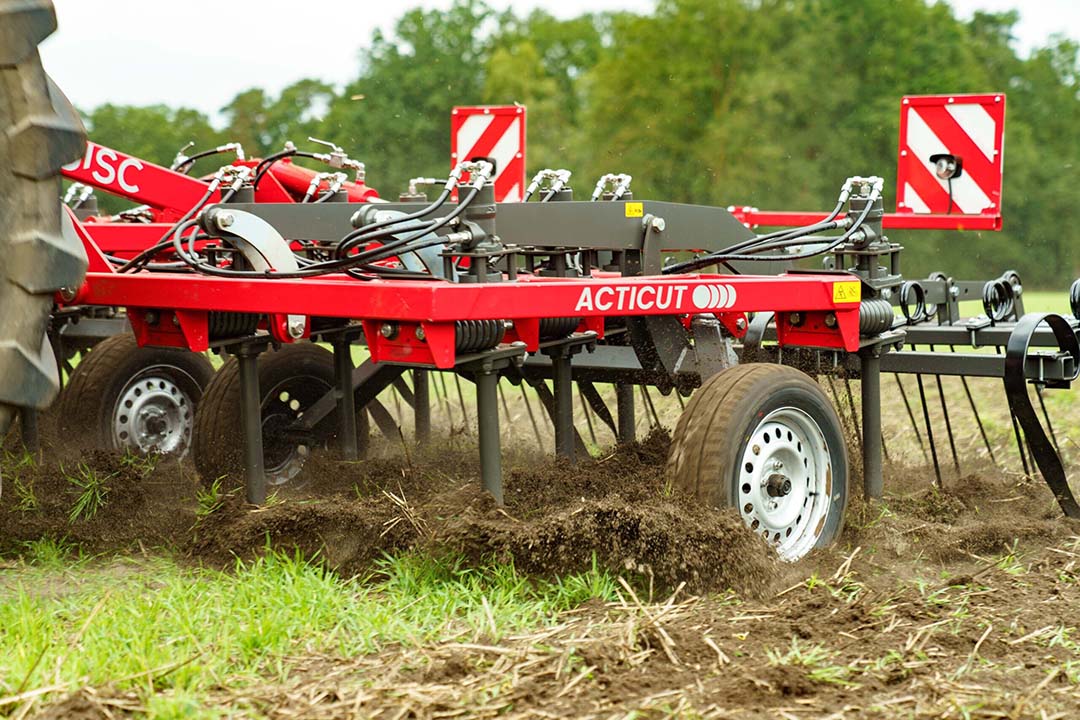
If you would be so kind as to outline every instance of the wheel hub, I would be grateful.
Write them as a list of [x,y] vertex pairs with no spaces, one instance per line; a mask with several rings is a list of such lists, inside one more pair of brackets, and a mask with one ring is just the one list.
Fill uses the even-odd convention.
[[311,405],[331,387],[314,376],[297,376],[275,386],[263,400],[262,417],[263,441],[267,483],[272,486],[284,485],[298,476],[311,454],[313,440],[301,439],[290,433],[290,429]]
[[143,454],[154,453],[184,455],[190,445],[193,420],[191,400],[179,386],[167,377],[155,375],[144,375],[131,381],[120,394],[113,415],[113,435],[117,447]]
[[826,442],[816,422],[804,411],[794,408],[781,408],[766,415],[752,431],[741,460],[738,476],[737,496],[740,511],[746,524],[776,548],[781,557],[793,560],[805,555],[815,544],[822,530],[828,509],[831,469]]

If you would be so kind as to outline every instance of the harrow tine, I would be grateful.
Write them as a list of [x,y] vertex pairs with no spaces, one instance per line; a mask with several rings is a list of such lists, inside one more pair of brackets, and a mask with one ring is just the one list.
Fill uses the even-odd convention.
[[598,445],[597,439],[589,406],[589,404],[579,382],[578,387],[579,396],[588,431],[591,441],[594,446]]
[[497,389],[506,423],[508,429],[512,423],[512,419],[503,388],[503,383],[500,381],[497,386]]
[[882,430],[881,437],[881,442],[883,454],[886,461],[891,462],[891,461],[887,447],[885,436],[885,434]]
[[470,431],[469,417],[466,408],[460,381],[460,376],[456,372],[453,376],[457,391],[461,411],[463,418],[463,423],[466,436],[472,433]]
[[447,416],[447,426],[453,428],[453,416],[450,407],[447,390],[445,382],[445,373],[439,371],[436,375],[439,382],[435,385],[438,402],[443,409]]
[[1025,477],[1031,477],[1031,473],[1024,448],[1024,439],[1022,438],[1020,430],[1015,414],[1010,412],[1010,416],[1015,438],[1021,459]]
[[850,380],[845,373],[844,381],[852,422],[857,440],[860,447],[863,445],[863,441],[859,416],[854,399],[851,387]]
[[674,393],[680,407],[680,410],[685,410],[685,402],[682,396],[677,389]]
[[[960,376],[961,383],[977,424],[981,438],[992,462],[996,468],[997,462],[994,453],[979,412],[970,389],[966,376]],[[950,350],[955,351],[954,346],[950,345]]]
[[[934,375],[939,395],[939,399],[941,406],[952,457],[957,475],[961,473],[950,417],[948,411],[946,398],[944,393],[942,379],[940,375]],[[929,348],[931,352],[935,351],[934,345],[930,344]]]
[[1055,432],[1046,407],[1041,388],[1036,384],[1036,393],[1047,428],[1054,447],[1058,454],[1061,455],[1061,451],[1056,436]]
[[612,415],[603,398],[593,383],[586,381],[579,381],[578,386],[585,401],[597,418],[607,426],[618,441],[618,433],[615,419]]
[[910,404],[906,391],[899,374],[894,373],[897,384],[917,441],[920,450],[924,457],[924,461],[929,461],[929,457],[927,453],[925,445]]
[[539,447],[542,451],[544,445],[540,430],[529,400],[525,382],[521,382],[519,386],[526,409],[528,415]]
[[927,435],[935,473],[936,483],[938,487],[942,487],[942,477],[929,412],[922,375],[916,374],[917,383]]
[[646,385],[641,385],[642,392],[644,400],[651,417],[650,427],[655,428],[660,426],[659,418],[650,394]]

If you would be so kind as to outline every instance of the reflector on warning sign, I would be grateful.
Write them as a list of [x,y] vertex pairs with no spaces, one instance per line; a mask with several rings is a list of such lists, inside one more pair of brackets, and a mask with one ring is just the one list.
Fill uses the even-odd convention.
[[1001,218],[1001,204],[1004,138],[1005,94],[904,96],[901,107],[897,201],[897,212],[994,216]]
[[522,105],[506,106],[481,106],[455,107],[452,112],[451,125],[451,167],[464,160],[487,160],[494,165],[495,198],[497,202],[516,202],[522,199],[525,186],[525,159],[526,113]]

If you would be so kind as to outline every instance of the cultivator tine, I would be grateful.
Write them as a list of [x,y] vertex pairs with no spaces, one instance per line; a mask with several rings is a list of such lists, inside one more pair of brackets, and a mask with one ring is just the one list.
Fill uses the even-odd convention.
[[585,402],[602,422],[611,430],[612,434],[618,438],[618,434],[615,420],[599,392],[593,383],[589,382],[579,382],[578,385]]
[[929,457],[927,454],[925,445],[907,395],[906,390],[898,373],[894,373],[895,378],[908,416],[912,426],[919,448],[923,455],[925,461],[929,461]]
[[446,387],[444,373],[439,372],[436,376],[438,380],[436,387],[437,400],[447,417],[447,426],[453,428],[453,417],[450,405],[447,388]]
[[859,415],[854,399],[849,377],[845,374],[844,381],[851,419],[857,441],[860,448],[863,444],[863,440]]
[[1040,386],[1036,384],[1036,393],[1043,417],[1045,421],[1049,435],[1055,450],[1060,456],[1061,452],[1051,420],[1048,413]]
[[[541,380],[532,385],[535,390],[557,432],[557,426],[558,420],[556,408],[555,396],[545,381]],[[587,454],[587,449],[576,428],[571,424],[567,434],[569,437],[567,441],[576,453]],[[557,454],[559,449],[557,446],[556,452]]]
[[500,382],[497,387],[500,402],[508,429],[511,426],[512,418],[505,395],[502,382]]
[[430,442],[431,426],[430,379],[428,370],[418,369],[413,371],[414,420],[415,441],[422,446]]
[[641,385],[642,392],[645,404],[651,416],[650,425],[651,428],[655,428],[660,426],[660,421],[647,386],[645,385]]
[[460,407],[463,419],[463,423],[465,434],[467,435],[471,434],[468,411],[467,413],[459,375],[455,373],[453,376],[456,387]]
[[591,441],[594,446],[598,445],[589,405],[581,388],[580,382],[578,385],[579,398],[580,398],[589,436]]
[[929,411],[922,374],[916,374],[916,377],[920,400],[922,408],[928,443],[930,450],[935,473],[936,483],[938,487],[942,487],[942,476],[937,453]]
[[624,383],[616,383],[615,387],[618,424],[617,438],[619,443],[633,442],[636,438],[636,418],[634,394],[632,385]]
[[[1074,363],[1080,360],[1080,344],[1071,325],[1062,316],[1048,313],[1022,316],[1017,322],[1009,337],[1006,348],[1003,380],[1014,424],[1021,427],[1031,453],[1032,461],[1053,493],[1064,514],[1071,518],[1080,518],[1080,507],[1073,494],[1059,452],[1041,425],[1030,398],[1025,368],[1032,339],[1040,325],[1045,323],[1053,333],[1057,342],[1058,350],[1071,356]],[[1067,386],[1066,382],[1058,386]]]
[[539,447],[543,449],[543,441],[537,420],[531,406],[531,403],[529,399],[525,382],[521,382],[519,386],[524,404]]
[[383,435],[392,441],[399,440],[401,435],[400,426],[398,425],[390,412],[382,402],[378,400],[373,400],[366,406],[369,413]]
[[[943,387],[941,375],[934,375],[937,387],[948,439],[956,473],[960,475],[960,467],[950,418],[947,406],[947,402]],[[934,345],[928,345],[931,352],[935,351]]]
[[1010,418],[1014,434],[1021,460],[1025,477],[1031,477],[1032,475],[1028,462],[1024,447],[1024,440],[1021,435],[1020,429],[1015,414],[1010,411]]
[[[977,407],[972,394],[966,377],[961,374],[960,378],[962,386],[978,427],[981,438],[992,462],[997,467],[997,462],[993,450]],[[950,345],[950,351],[955,351],[955,346]]]

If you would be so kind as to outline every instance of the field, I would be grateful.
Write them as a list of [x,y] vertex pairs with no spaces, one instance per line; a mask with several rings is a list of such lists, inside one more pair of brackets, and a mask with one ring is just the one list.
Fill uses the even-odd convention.
[[[376,441],[369,461],[350,464],[317,454],[307,487],[274,494],[263,509],[246,507],[227,479],[201,485],[190,464],[69,450],[55,437],[41,456],[28,456],[7,440],[0,508],[0,716],[49,718],[564,717],[907,718],[1076,717],[1080,709],[1080,633],[1073,609],[1080,603],[1080,526],[1064,519],[1042,481],[1023,476],[999,383],[971,382],[995,464],[973,421],[960,381],[946,380],[960,472],[944,440],[936,382],[926,383],[944,479],[937,488],[897,391],[889,393],[885,415],[888,462],[885,503],[866,505],[853,496],[841,542],[794,565],[781,564],[731,511],[699,507],[665,487],[666,432],[680,409],[674,397],[653,396],[639,404],[640,443],[612,450],[610,436],[582,413],[577,424],[594,455],[573,468],[549,459],[550,434],[531,425],[524,395],[507,387],[503,407],[508,469],[506,508],[495,507],[476,487],[475,452],[452,382],[435,394],[439,432],[433,446],[419,451],[409,442]],[[1057,392],[1045,398],[1067,463],[1077,465],[1080,416],[1074,393]],[[1061,295],[1030,295],[1027,310],[1063,309]],[[845,382],[832,385],[845,408]]]

